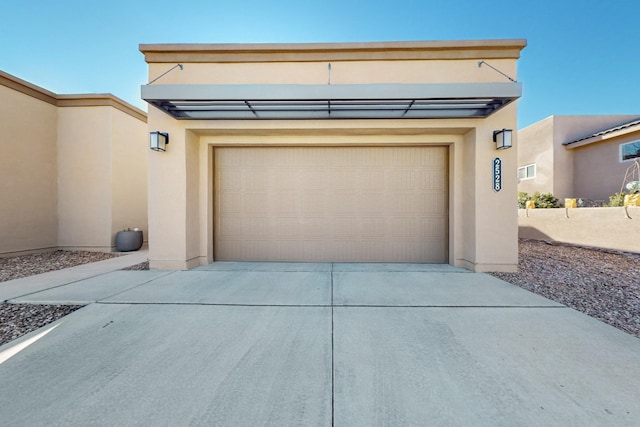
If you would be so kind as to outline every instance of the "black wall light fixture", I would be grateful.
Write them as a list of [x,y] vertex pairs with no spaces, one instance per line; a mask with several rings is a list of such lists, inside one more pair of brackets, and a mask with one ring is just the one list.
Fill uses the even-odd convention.
[[155,132],[150,132],[150,148],[151,150],[163,152],[166,151],[166,146],[169,142],[169,134],[165,132],[153,131]]
[[503,129],[499,130],[493,130],[493,143],[495,141],[497,150],[507,149],[512,147],[512,129]]

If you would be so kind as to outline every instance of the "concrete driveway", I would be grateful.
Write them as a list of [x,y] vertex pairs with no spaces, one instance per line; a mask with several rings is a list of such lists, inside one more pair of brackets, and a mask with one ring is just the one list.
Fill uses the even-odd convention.
[[92,303],[62,320],[0,348],[0,355],[20,343],[26,347],[0,364],[0,419],[4,425],[78,425],[371,426],[432,425],[441,426],[640,425],[640,340],[573,310],[491,277],[441,265],[363,264],[217,263],[189,271],[118,271],[48,289],[12,296],[11,301],[37,303]]

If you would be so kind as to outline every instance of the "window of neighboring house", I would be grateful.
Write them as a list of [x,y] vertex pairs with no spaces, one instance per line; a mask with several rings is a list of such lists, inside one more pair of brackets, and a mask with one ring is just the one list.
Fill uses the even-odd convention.
[[621,160],[622,162],[635,159],[640,157],[640,141],[636,141],[628,143],[621,144],[620,148]]
[[536,168],[535,164],[524,166],[518,168],[518,179],[530,179],[535,178]]

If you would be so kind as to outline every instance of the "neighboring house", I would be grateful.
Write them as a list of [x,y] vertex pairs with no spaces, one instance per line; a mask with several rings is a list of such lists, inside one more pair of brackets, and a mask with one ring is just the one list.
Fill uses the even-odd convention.
[[114,246],[115,232],[128,227],[137,227],[147,232],[147,136],[146,113],[109,94],[58,95],[3,72],[0,73],[0,256],[11,255],[59,248],[110,251]]
[[610,196],[620,191],[626,171],[638,157],[638,150],[640,146],[640,117],[636,115],[612,115],[608,116],[552,116],[522,129],[518,133],[518,190],[531,194],[536,191],[543,193],[551,193],[562,201],[566,198],[574,198],[581,199],[588,203],[602,204],[608,202]]
[[517,60],[526,44],[524,40],[307,44],[161,44],[139,46],[149,66],[149,84],[142,87],[142,98],[150,103],[148,129],[168,134],[167,152],[152,152],[149,157],[149,215],[151,268],[183,269],[222,260],[251,261],[395,262],[447,263],[477,271],[516,271],[517,263],[516,149],[497,151],[493,131],[516,128],[517,107],[515,101],[521,94],[521,86],[481,63],[486,62],[515,79]]

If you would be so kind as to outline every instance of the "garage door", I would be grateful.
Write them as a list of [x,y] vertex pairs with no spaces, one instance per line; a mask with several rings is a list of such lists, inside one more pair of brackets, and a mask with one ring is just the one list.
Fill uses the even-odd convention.
[[329,147],[215,148],[214,199],[214,256],[216,260],[259,261],[390,262],[446,263],[448,259],[448,225],[447,146],[422,147]]

